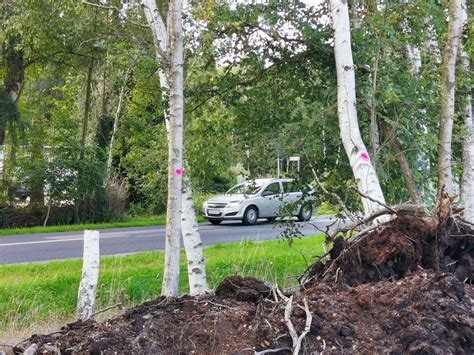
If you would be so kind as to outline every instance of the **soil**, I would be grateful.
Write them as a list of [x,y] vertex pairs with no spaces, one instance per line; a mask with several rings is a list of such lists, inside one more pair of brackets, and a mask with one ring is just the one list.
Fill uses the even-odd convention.
[[[404,354],[474,354],[473,274],[474,230],[467,225],[449,218],[438,224],[411,216],[400,216],[392,221],[356,238],[336,239],[327,260],[317,261],[305,276],[306,282],[293,294],[291,320],[298,336],[305,330],[307,314],[303,306],[306,302],[313,318],[301,345],[301,353],[344,353],[367,354],[377,353]],[[92,321],[71,323],[54,335],[34,335],[14,349],[16,353],[21,353],[32,344],[38,344],[37,354],[53,353],[59,350],[64,354],[216,354],[227,353],[252,354],[272,349],[281,354],[291,354],[293,343],[285,319],[285,296],[263,282],[253,278],[234,276],[224,280],[213,295],[198,297],[185,296],[175,299],[159,298],[131,309],[120,316],[102,323]]]

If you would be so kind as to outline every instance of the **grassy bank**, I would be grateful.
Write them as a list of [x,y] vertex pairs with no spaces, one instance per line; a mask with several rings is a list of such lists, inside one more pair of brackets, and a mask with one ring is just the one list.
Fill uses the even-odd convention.
[[[166,215],[157,215],[159,216],[137,217],[128,217],[120,221],[102,223],[92,224],[83,224],[65,225],[53,226],[39,227],[6,229],[0,230],[0,236],[13,235],[18,235],[42,233],[62,232],[77,231],[87,229],[103,229],[114,228],[137,227],[160,225],[164,225],[166,222]],[[198,221],[201,222],[205,221],[204,217],[198,216]]]
[[[0,266],[0,339],[11,339],[11,335],[32,324],[59,324],[73,319],[82,264],[81,260],[69,260],[40,264],[25,264]],[[323,235],[315,236],[296,240],[291,248],[285,241],[249,242],[216,245],[205,249],[207,271],[210,288],[215,288],[226,276],[236,274],[252,276],[287,287],[296,285],[298,276],[305,270],[307,262],[311,262],[313,256],[323,253]],[[98,309],[102,309],[110,305],[121,303],[130,306],[155,298],[160,293],[163,270],[163,252],[147,252],[128,256],[102,258],[98,292]],[[181,254],[180,292],[186,292],[188,286],[184,253]]]

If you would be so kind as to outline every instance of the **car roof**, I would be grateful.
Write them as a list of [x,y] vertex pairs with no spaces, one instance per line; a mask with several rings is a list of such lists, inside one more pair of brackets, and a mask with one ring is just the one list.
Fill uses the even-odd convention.
[[245,182],[247,183],[253,181],[257,183],[258,184],[264,184],[275,181],[287,182],[291,182],[295,180],[294,179],[284,178],[258,178],[260,179],[249,180]]

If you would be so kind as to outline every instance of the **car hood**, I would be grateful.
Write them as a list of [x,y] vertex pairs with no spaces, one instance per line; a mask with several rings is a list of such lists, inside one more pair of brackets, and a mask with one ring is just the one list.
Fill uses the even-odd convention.
[[241,201],[246,199],[249,195],[239,194],[225,194],[221,195],[218,195],[206,201],[206,203],[228,203],[234,201]]

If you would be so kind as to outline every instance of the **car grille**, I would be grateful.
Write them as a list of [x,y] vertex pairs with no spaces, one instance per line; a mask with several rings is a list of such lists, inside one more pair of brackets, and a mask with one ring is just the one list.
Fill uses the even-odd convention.
[[209,208],[223,208],[228,204],[224,203],[211,203],[206,206]]

